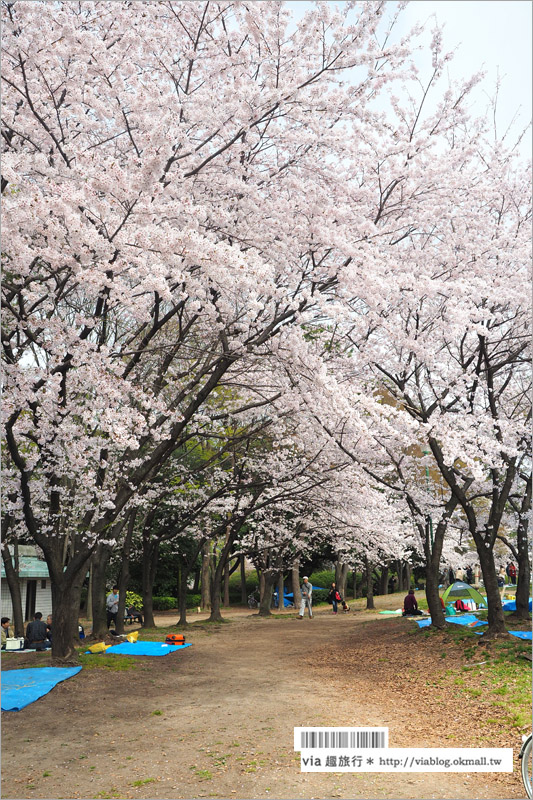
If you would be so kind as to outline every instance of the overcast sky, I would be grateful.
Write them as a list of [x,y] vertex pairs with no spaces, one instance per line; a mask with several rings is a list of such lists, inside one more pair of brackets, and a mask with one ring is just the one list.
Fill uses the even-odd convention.
[[[498,73],[501,83],[498,99],[498,134],[502,135],[517,112],[518,117],[513,130],[516,135],[532,120],[532,3],[528,0],[413,0],[401,14],[402,26],[397,31],[403,35],[416,23],[427,23],[427,42],[431,40],[432,16],[445,25],[443,37],[443,50],[447,52],[457,48],[455,56],[449,67],[452,78],[466,78],[483,68],[487,74],[481,86],[476,88],[477,112],[481,112],[494,92]],[[296,21],[312,3],[301,0],[291,0],[287,4],[293,12]],[[528,158],[531,154],[531,132],[521,143],[521,152]],[[393,0],[388,0],[391,13],[397,5]],[[420,68],[424,65],[423,60],[416,59]],[[428,75],[431,61],[427,59]]]

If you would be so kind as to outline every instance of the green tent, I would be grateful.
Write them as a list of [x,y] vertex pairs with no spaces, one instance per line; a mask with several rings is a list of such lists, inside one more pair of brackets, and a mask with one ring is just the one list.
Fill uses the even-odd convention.
[[468,597],[472,598],[478,608],[487,608],[487,601],[476,589],[467,583],[462,581],[456,581],[447,588],[441,597],[446,604],[447,598],[454,599]]

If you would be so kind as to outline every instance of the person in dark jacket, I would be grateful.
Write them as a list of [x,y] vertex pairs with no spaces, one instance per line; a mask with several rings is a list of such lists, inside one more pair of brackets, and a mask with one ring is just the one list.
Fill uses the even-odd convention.
[[24,645],[25,649],[30,649],[43,650],[52,645],[51,644],[47,637],[48,632],[46,624],[42,619],[42,612],[36,612],[34,616],[34,620],[27,625]]
[[415,596],[414,589],[410,589],[408,595],[404,599],[404,605],[403,616],[407,616],[422,615],[422,611],[418,609],[418,604]]
[[333,606],[333,613],[336,614],[338,610],[338,603],[341,603],[344,611],[347,612],[349,608],[338,590],[337,590],[335,582],[332,582],[330,590],[327,597],[328,602]]

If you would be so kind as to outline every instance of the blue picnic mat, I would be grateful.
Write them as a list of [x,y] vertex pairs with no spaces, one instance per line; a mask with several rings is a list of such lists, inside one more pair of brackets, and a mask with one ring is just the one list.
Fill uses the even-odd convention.
[[421,628],[431,626],[432,622],[431,618],[424,618],[426,619],[416,620],[416,621],[419,627]]
[[532,631],[507,631],[511,634],[521,639],[528,640],[532,640]]
[[17,711],[32,703],[52,690],[56,684],[65,680],[78,673],[83,667],[66,668],[50,667],[8,670],[2,672],[2,686],[1,707],[2,711]]
[[[454,616],[444,617],[447,622],[465,626],[470,625],[473,627],[489,624],[487,622],[479,620],[473,615],[466,614],[461,616]],[[477,623],[477,625],[471,624],[472,623]]]
[[[504,603],[503,603],[502,607],[504,611],[516,611],[516,600],[510,600]],[[532,608],[532,600],[530,597],[529,601],[529,605],[528,607],[531,612]]]
[[146,656],[165,656],[172,652],[191,646],[191,644],[187,643],[183,645],[169,645],[163,642],[143,641],[138,641],[133,643],[125,642],[111,647],[107,649],[105,654],[116,654]]
[[[530,631],[509,631],[507,632],[521,639],[530,640],[532,640],[532,632]],[[484,632],[480,632],[476,631],[474,632],[478,635],[483,635]]]

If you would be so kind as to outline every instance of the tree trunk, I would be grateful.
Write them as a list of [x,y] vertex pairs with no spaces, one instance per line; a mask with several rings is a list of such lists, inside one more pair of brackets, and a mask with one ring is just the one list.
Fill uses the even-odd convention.
[[129,581],[130,574],[129,567],[131,545],[135,524],[137,514],[137,510],[131,510],[129,515],[126,532],[122,549],[122,559],[118,584],[119,588],[119,599],[117,617],[115,628],[117,634],[123,634],[124,630],[124,620],[126,604],[126,593]]
[[294,608],[299,609],[301,602],[301,593],[299,579],[299,566],[298,564],[292,567],[291,574],[292,585]]
[[[108,633],[107,621],[106,602],[106,571],[111,553],[111,546],[98,543],[92,559],[92,636],[102,640]],[[53,620],[54,630],[56,626],[55,615]],[[55,639],[55,629],[53,636]]]
[[202,539],[198,541],[197,546],[191,556],[188,560],[184,559],[181,560],[180,569],[179,589],[178,598],[178,603],[180,615],[177,625],[182,626],[187,625],[187,609],[186,605],[188,581],[190,573],[197,561],[199,553],[203,550],[206,541]]
[[498,634],[506,633],[506,629],[504,613],[502,607],[500,592],[497,582],[497,576],[493,549],[485,547],[483,537],[477,534],[477,540],[474,536],[478,552],[488,604],[488,613],[487,620],[490,626],[484,636]]
[[76,644],[79,640],[78,623],[82,585],[86,574],[89,554],[80,567],[75,573],[56,575],[56,579],[51,581],[52,589],[53,628],[51,666],[59,667],[78,666],[79,660]]
[[206,541],[202,548],[201,577],[201,606],[202,610],[210,610],[211,606],[211,589],[210,585],[211,557],[211,541]]
[[187,610],[186,606],[187,596],[187,588],[188,572],[187,565],[183,559],[180,565],[180,577],[179,581],[178,604],[180,616],[177,625],[179,626],[183,626],[187,625]]
[[197,594],[200,593],[201,568],[197,567],[195,568],[194,577],[194,581],[192,591],[193,594]]
[[382,565],[380,572],[380,581],[379,590],[381,595],[388,595],[388,585],[389,569],[388,565]]
[[278,581],[278,612],[284,611],[284,575],[283,570],[280,570]]
[[404,562],[404,581],[405,591],[408,592],[411,587],[411,580],[412,570],[410,562]]
[[263,581],[263,588],[259,608],[259,616],[265,617],[266,616],[271,616],[271,608],[273,589],[277,579],[277,571],[273,570],[263,570],[261,574]]
[[241,589],[241,604],[246,607],[247,605],[247,592],[246,581],[245,560],[245,556],[241,554],[240,559],[240,567]]
[[259,587],[260,603],[262,600],[265,589],[266,581],[265,582],[264,570],[260,570],[259,581]]
[[375,608],[373,592],[373,585],[372,566],[369,561],[365,555],[365,565],[366,587],[366,596],[367,602],[366,609],[373,609]]
[[348,565],[337,559],[335,570],[335,579],[336,587],[339,592],[344,599],[346,596],[346,586],[348,571]]
[[89,577],[87,597],[87,609],[86,614],[88,619],[92,621],[92,614],[93,592],[93,568],[92,557],[89,563]]
[[516,602],[516,610],[515,614],[518,619],[530,620],[529,603],[529,591],[531,576],[528,548],[528,542],[527,535],[518,538],[517,545],[518,554],[517,561],[518,570],[517,577]]
[[532,475],[529,476],[520,511],[517,532],[516,552],[517,568],[516,610],[515,614],[518,619],[530,620],[529,607],[529,589],[531,577],[530,565],[528,547],[528,538],[529,514],[531,509],[532,489]]
[[221,585],[223,570],[228,560],[230,552],[237,534],[237,529],[232,529],[228,534],[217,565],[213,577],[211,584],[211,613],[209,619],[210,622],[222,621],[220,608],[221,594]]
[[230,604],[229,589],[229,584],[230,574],[229,559],[226,559],[224,567],[224,576],[223,603],[224,607],[228,608]]
[[153,585],[155,580],[158,560],[160,541],[152,539],[148,536],[143,536],[143,554],[142,577],[143,617],[143,628],[156,628],[155,624],[153,604]]
[[10,592],[13,610],[13,623],[15,636],[24,636],[24,619],[21,600],[19,576],[14,566],[12,557],[7,545],[3,543],[2,548],[2,556],[8,587]]

